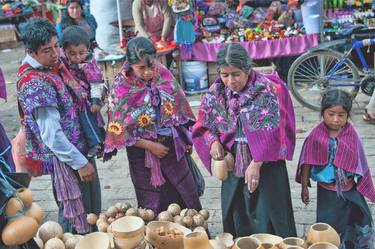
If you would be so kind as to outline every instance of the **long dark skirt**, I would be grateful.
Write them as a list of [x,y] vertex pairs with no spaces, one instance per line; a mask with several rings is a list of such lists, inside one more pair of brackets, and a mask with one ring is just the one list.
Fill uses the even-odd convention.
[[166,210],[169,204],[174,203],[178,203],[183,208],[193,208],[199,210],[201,209],[201,204],[194,184],[194,180],[185,157],[177,160],[175,151],[173,141],[168,141],[165,146],[169,147],[169,152],[166,157],[162,158],[160,161],[160,166],[162,174],[166,181],[162,186],[156,188],[152,186],[150,181],[151,177],[150,169],[145,167],[145,150],[134,146],[127,148],[127,152],[131,178],[135,188],[136,196],[139,207],[152,209],[156,213]]
[[369,246],[374,244],[374,232],[372,226],[372,217],[368,206],[364,198],[354,187],[349,191],[343,193],[343,197],[339,197],[335,191],[328,190],[318,185],[317,200],[317,222],[322,222],[330,224],[339,234],[347,249],[356,248],[360,249],[373,248]]
[[234,237],[246,236],[256,233],[269,233],[284,237],[296,236],[296,231],[290,192],[290,189],[285,161],[277,161],[279,162],[264,163],[260,171],[260,179],[258,187],[254,193],[249,193],[247,185],[244,181],[244,178],[238,178],[231,173],[226,181],[222,182],[221,200],[224,231],[233,234]]

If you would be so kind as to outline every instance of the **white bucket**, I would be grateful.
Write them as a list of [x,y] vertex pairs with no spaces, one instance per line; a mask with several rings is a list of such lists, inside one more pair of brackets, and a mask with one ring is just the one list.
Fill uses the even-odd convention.
[[320,33],[321,29],[320,19],[320,15],[312,15],[314,16],[309,16],[309,17],[304,19],[303,22],[305,27],[306,33],[307,34],[313,34]]
[[307,35],[308,34],[321,33],[322,22],[321,3],[319,0],[311,0],[306,2],[301,6],[301,7],[303,23],[305,27]]
[[182,72],[185,85],[185,92],[188,94],[194,94],[204,92],[207,90],[208,86],[207,64],[206,62],[198,61],[183,61],[182,64]]

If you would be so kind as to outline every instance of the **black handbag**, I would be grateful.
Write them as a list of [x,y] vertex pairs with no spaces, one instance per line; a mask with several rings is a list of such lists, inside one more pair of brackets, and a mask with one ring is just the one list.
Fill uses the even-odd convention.
[[199,196],[202,196],[204,192],[205,186],[205,181],[203,176],[195,162],[191,155],[192,154],[187,153],[186,156],[187,162],[192,173],[195,184],[196,190]]

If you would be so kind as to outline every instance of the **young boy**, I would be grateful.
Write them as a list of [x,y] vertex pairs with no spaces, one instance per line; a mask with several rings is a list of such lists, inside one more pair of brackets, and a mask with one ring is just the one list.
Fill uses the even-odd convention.
[[103,77],[100,69],[96,63],[95,59],[89,54],[90,40],[88,35],[81,27],[74,25],[65,29],[62,35],[62,52],[60,55],[61,60],[74,78],[73,82],[67,78],[64,83],[74,84],[74,89],[77,89],[73,95],[73,101],[78,105],[79,111],[79,117],[81,126],[89,147],[88,156],[93,157],[96,155],[101,156],[103,148],[103,140],[105,131],[103,127],[104,123],[100,111],[102,104],[102,99]]

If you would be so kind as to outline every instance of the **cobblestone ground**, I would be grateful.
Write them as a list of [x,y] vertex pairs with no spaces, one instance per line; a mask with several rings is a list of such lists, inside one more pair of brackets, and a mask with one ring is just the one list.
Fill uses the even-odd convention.
[[[303,142],[308,133],[302,130],[310,131],[313,126],[318,123],[320,119],[318,113],[302,107],[299,103],[295,102],[295,108],[298,133],[294,160],[288,163],[288,167],[294,211],[298,234],[299,237],[304,237],[307,229],[315,220],[316,196],[316,185],[311,190],[311,203],[306,206],[300,201],[300,185],[296,184],[294,179],[299,153]],[[98,162],[99,175],[101,183],[103,200],[102,199],[103,210],[119,201],[125,201],[135,205],[135,193],[130,178],[127,164],[128,162],[124,151],[122,151],[112,160],[106,163]],[[9,137],[13,137],[19,128],[15,94],[15,80],[16,70],[19,65],[24,54],[22,47],[8,52],[0,52],[0,65],[6,75],[9,99],[7,103],[0,102],[0,120],[5,127]],[[205,192],[201,199],[202,206],[210,210],[211,216],[209,220],[209,228],[212,235],[222,232],[220,201],[220,189],[221,183],[209,174],[202,168],[200,163],[200,168],[205,176],[206,186]],[[362,139],[373,174],[375,171],[375,126],[365,123],[361,118],[365,104],[369,98],[361,94],[356,99],[353,110],[352,117],[352,121],[357,129]],[[31,187],[35,199],[45,211],[47,220],[57,220],[57,208],[52,195],[51,182],[49,176],[43,176],[32,180]],[[196,112],[201,96],[194,96],[189,98],[191,104]],[[373,214],[375,213],[375,208],[374,204],[369,204]]]

